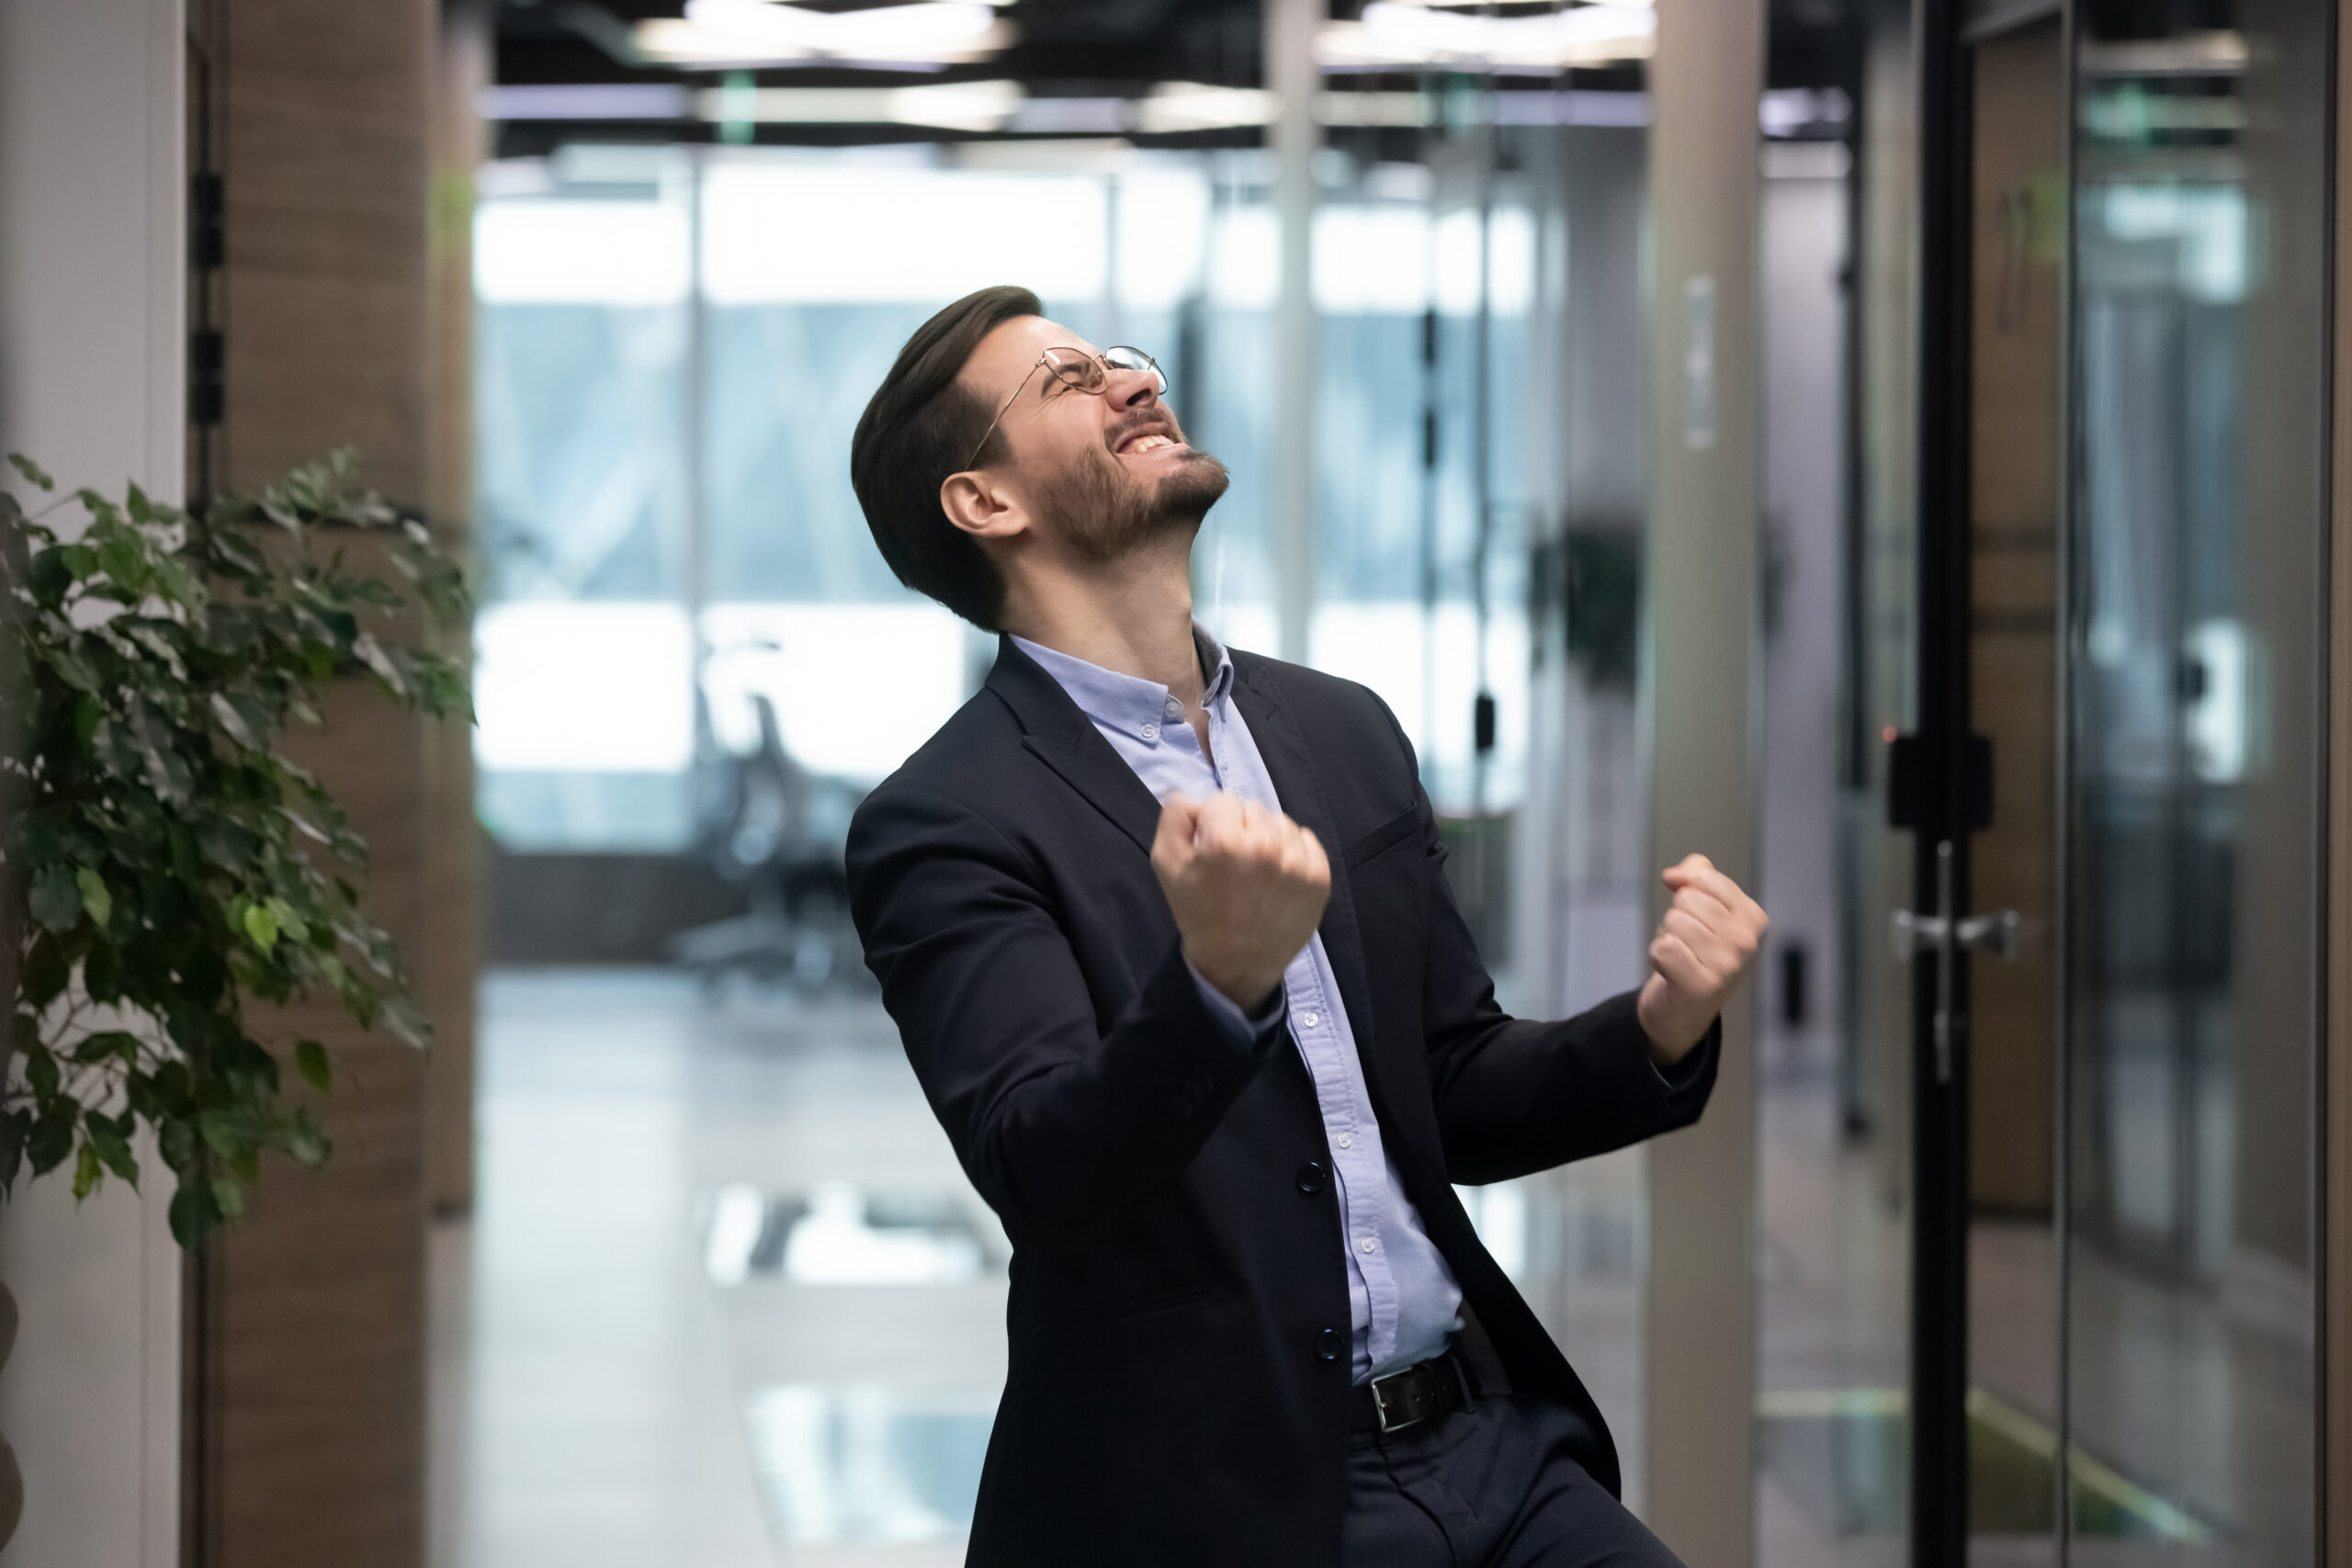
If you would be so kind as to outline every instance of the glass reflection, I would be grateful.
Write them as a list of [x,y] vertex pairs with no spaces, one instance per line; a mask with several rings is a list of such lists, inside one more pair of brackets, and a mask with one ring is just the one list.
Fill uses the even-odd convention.
[[2308,1562],[2313,1545],[2313,1005],[2319,824],[2312,723],[2319,605],[2325,36],[2310,8],[2250,1],[2180,8],[2164,20],[2120,5],[2087,8],[2076,66],[2076,419],[2069,808],[2068,1452],[2079,1492],[2102,1473],[2125,1472],[2176,1510],[2177,1528],[2134,1540],[2099,1561]]

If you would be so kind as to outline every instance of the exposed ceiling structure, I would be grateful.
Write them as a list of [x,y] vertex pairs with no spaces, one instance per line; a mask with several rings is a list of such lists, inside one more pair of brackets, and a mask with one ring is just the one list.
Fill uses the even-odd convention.
[[[900,141],[1114,138],[1148,146],[1257,145],[1273,109],[1261,85],[1263,20],[1260,0],[500,0],[497,83],[484,106],[503,155],[527,154],[576,140],[842,144]],[[1475,112],[1521,124],[1619,114],[1590,96],[1637,93],[1657,23],[1649,0],[1540,0],[1464,5],[1456,0],[1334,0],[1317,43],[1327,83],[1316,107],[1332,141],[1374,157],[1410,157],[1422,131]],[[1777,0],[1773,18],[1774,86],[1829,88],[1844,85],[1851,0]],[[1472,92],[1495,94],[1478,109],[1464,108]]]

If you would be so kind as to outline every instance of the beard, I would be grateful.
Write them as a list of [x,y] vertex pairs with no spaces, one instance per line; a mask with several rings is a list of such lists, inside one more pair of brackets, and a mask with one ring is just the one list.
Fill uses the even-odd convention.
[[1136,478],[1108,453],[1092,453],[1057,476],[1044,491],[1045,510],[1058,532],[1079,556],[1096,564],[1108,563],[1171,535],[1196,532],[1208,509],[1224,494],[1230,481],[1227,468],[1207,453],[1190,452],[1173,472],[1152,479]]

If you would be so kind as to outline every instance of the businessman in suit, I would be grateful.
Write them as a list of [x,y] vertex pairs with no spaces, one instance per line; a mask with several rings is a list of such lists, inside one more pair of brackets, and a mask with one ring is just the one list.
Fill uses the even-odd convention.
[[1222,466],[1186,445],[1148,355],[1086,344],[1021,288],[992,288],[944,309],[909,340],[854,432],[851,476],[879,548],[900,579],[1001,637],[986,686],[862,805],[848,840],[853,909],[867,958],[933,1111],[1012,1240],[1009,1373],[982,1475],[968,1561],[990,1568],[1247,1564],[1275,1568],[1582,1568],[1676,1561],[1618,1502],[1618,1459],[1594,1401],[1477,1237],[1451,1184],[1498,1181],[1623,1145],[1696,1120],[1715,1077],[1721,1002],[1753,961],[1766,920],[1741,889],[1695,854],[1664,874],[1671,896],[1643,987],[1562,1023],[1507,1017],[1444,882],[1440,834],[1408,742],[1381,698],[1356,683],[1221,647],[1193,620],[1188,556],[1202,519],[1227,484]]

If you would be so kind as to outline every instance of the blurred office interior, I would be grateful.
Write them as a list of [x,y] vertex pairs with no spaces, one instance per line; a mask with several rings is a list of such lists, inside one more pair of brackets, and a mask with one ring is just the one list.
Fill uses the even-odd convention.
[[155,1194],[25,1187],[0,1215],[0,1272],[24,1312],[0,1406],[25,1482],[11,1564],[907,1568],[958,1562],[1003,1366],[1008,1243],[933,1122],[847,926],[840,857],[850,810],[979,686],[996,641],[894,581],[848,487],[848,434],[901,342],[938,306],[985,284],[1024,283],[1074,334],[1154,354],[1188,434],[1234,474],[1194,552],[1198,618],[1220,638],[1366,682],[1396,712],[1446,832],[1452,885],[1511,1010],[1559,1017],[1640,982],[1660,864],[1702,848],[1754,886],[1774,923],[1707,1121],[1657,1146],[1464,1193],[1487,1243],[1594,1389],[1626,1459],[1629,1501],[1694,1565],[2352,1563],[2352,1382],[2343,1345],[2345,999],[2340,827],[2347,769],[2337,386],[2334,7],[2274,0],[1623,0],[1461,5],[1446,0],[0,0],[0,441],[82,482],[200,499],[347,442],[471,564],[474,732],[338,708],[311,752],[378,849],[371,896],[411,954],[430,1052],[337,1033],[328,1169],[270,1168],[246,1221],[198,1260],[175,1254]]

